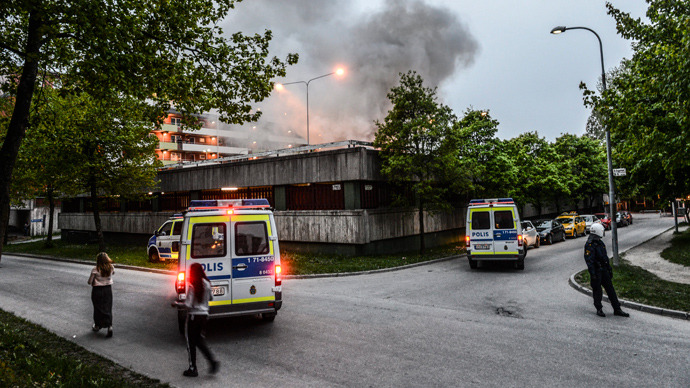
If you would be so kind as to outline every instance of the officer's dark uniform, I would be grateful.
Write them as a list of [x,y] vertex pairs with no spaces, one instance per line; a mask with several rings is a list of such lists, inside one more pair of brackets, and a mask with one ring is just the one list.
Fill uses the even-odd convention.
[[613,272],[609,262],[605,244],[598,235],[591,234],[585,246],[584,256],[591,278],[591,286],[593,291],[594,305],[598,312],[602,307],[602,285],[606,291],[614,311],[620,311],[621,307],[612,283]]

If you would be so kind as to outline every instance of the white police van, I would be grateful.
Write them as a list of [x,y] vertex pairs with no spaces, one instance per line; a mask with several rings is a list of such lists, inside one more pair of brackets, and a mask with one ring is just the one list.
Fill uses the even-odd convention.
[[169,260],[177,260],[178,258],[180,237],[183,223],[183,218],[181,214],[176,214],[158,228],[150,238],[147,245],[147,253],[150,262],[155,262]]
[[498,260],[514,261],[517,269],[524,269],[524,262],[526,254],[526,250],[522,240],[523,239],[520,220],[517,207],[512,198],[496,198],[492,199],[472,199],[468,206],[466,224],[466,246],[467,256],[471,268],[476,269],[479,261]]
[[[184,215],[181,234],[181,244],[178,262],[178,273],[176,282],[177,302],[184,301],[186,296],[188,271],[192,263],[200,263],[212,285],[213,300],[209,302],[209,318],[214,318],[247,315],[260,315],[263,320],[273,322],[282,304],[282,284],[279,246],[274,217],[267,199],[240,199],[236,200],[193,200]],[[181,333],[184,329],[185,310],[178,307],[178,322]]]

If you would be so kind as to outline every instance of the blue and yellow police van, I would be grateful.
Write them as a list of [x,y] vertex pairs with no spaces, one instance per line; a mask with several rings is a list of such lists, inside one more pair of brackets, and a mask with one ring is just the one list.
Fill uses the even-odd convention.
[[147,254],[150,262],[155,262],[178,259],[180,237],[183,223],[183,219],[182,214],[176,214],[160,226],[149,239],[147,246]]
[[470,201],[467,211],[465,240],[467,256],[471,268],[476,269],[480,261],[500,260],[509,261],[514,261],[517,269],[523,270],[526,251],[523,241],[521,223],[517,207],[512,198],[494,198],[492,199],[474,199]]
[[[280,255],[277,232],[273,213],[267,199],[238,199],[234,200],[193,200],[183,217],[176,284],[177,302],[183,302],[186,297],[188,272],[192,263],[200,263],[211,283],[213,300],[209,302],[209,319],[247,315],[256,315],[269,322],[273,321],[282,305],[282,285]],[[178,323],[183,332],[186,311],[182,308],[178,308]]]

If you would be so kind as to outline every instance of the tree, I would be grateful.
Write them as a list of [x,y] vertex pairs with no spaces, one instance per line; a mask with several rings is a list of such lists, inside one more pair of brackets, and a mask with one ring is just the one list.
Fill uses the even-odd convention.
[[[420,253],[425,252],[424,230],[424,210],[432,211],[449,207],[448,195],[464,182],[462,169],[459,168],[459,150],[460,136],[454,123],[456,118],[448,107],[437,102],[436,89],[424,88],[422,78],[413,71],[401,75],[400,85],[393,88],[387,95],[393,105],[383,122],[376,121],[377,131],[375,135],[374,146],[380,148],[382,161],[381,173],[395,186],[409,190],[413,194],[417,205],[420,230]],[[409,197],[398,194],[396,203],[401,204],[409,204]]]
[[553,201],[560,213],[560,199],[566,197],[571,194],[570,190],[572,177],[568,169],[563,168],[563,162],[553,146],[543,138],[539,136],[537,132],[527,132],[507,141],[506,148],[513,159],[515,168],[522,173],[513,189],[513,197],[519,199],[523,205],[529,203],[534,205],[540,216],[543,206],[547,203]]
[[[462,119],[458,121],[456,125],[462,140],[459,152],[461,169],[470,175],[470,185],[467,185],[467,191],[472,192],[475,198],[489,197],[507,197],[509,188],[514,186],[518,177],[517,172],[510,158],[505,154],[503,144],[496,136],[498,121],[491,118],[488,111],[468,109]],[[464,198],[466,203],[468,198]]]
[[[13,108],[0,151],[0,235],[4,235],[9,214],[10,184],[20,146],[28,128],[33,95],[43,85],[38,74],[59,74],[62,84],[84,92],[96,99],[113,94],[128,96],[139,101],[150,101],[157,109],[150,111],[149,120],[160,123],[160,119],[172,104],[188,118],[194,115],[217,107],[224,122],[238,123],[258,119],[258,112],[252,112],[250,102],[263,100],[272,90],[271,78],[285,75],[285,63],[276,58],[267,59],[271,31],[247,37],[238,32],[226,38],[218,24],[234,6],[236,0],[177,0],[158,2],[127,0],[112,2],[84,0],[19,1],[0,2],[0,73],[4,78],[2,91],[12,96]],[[297,55],[288,55],[287,63],[296,63]]]
[[559,155],[562,162],[561,170],[569,169],[568,174],[573,178],[566,182],[571,186],[567,189],[571,193],[570,197],[577,209],[579,202],[585,200],[591,207],[595,199],[607,191],[608,186],[606,154],[602,142],[587,136],[580,137],[570,134],[563,134],[554,143],[555,150]]
[[65,195],[76,195],[83,192],[76,183],[73,172],[67,162],[73,152],[63,140],[70,137],[69,133],[77,130],[77,123],[83,120],[85,112],[75,96],[61,96],[58,90],[51,87],[42,89],[34,98],[41,101],[33,103],[37,108],[36,114],[31,117],[30,124],[27,129],[27,137],[22,143],[18,156],[16,169],[13,175],[11,195],[12,201],[18,201],[31,199],[37,196],[43,196],[48,200],[49,208],[48,232],[45,244],[48,247],[52,246],[52,239],[56,199]]
[[608,12],[616,20],[618,31],[623,37],[633,41],[633,57],[622,63],[622,71],[612,81],[607,92],[600,97],[585,89],[586,102],[604,112],[604,122],[611,132],[614,157],[617,165],[627,168],[629,182],[634,182],[637,192],[650,196],[660,195],[664,199],[670,200],[690,192],[690,160],[687,156],[687,147],[690,142],[690,63],[690,31],[687,27],[690,22],[690,3],[678,0],[649,0],[647,15],[649,22],[634,18],[608,4]]

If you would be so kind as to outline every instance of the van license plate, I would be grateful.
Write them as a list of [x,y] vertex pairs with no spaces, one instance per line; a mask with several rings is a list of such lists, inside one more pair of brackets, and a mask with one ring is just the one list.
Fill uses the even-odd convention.
[[490,248],[490,244],[475,244],[474,247],[475,249],[480,250],[489,250]]
[[221,296],[225,295],[225,287],[223,286],[216,286],[212,287],[212,295],[215,296]]

